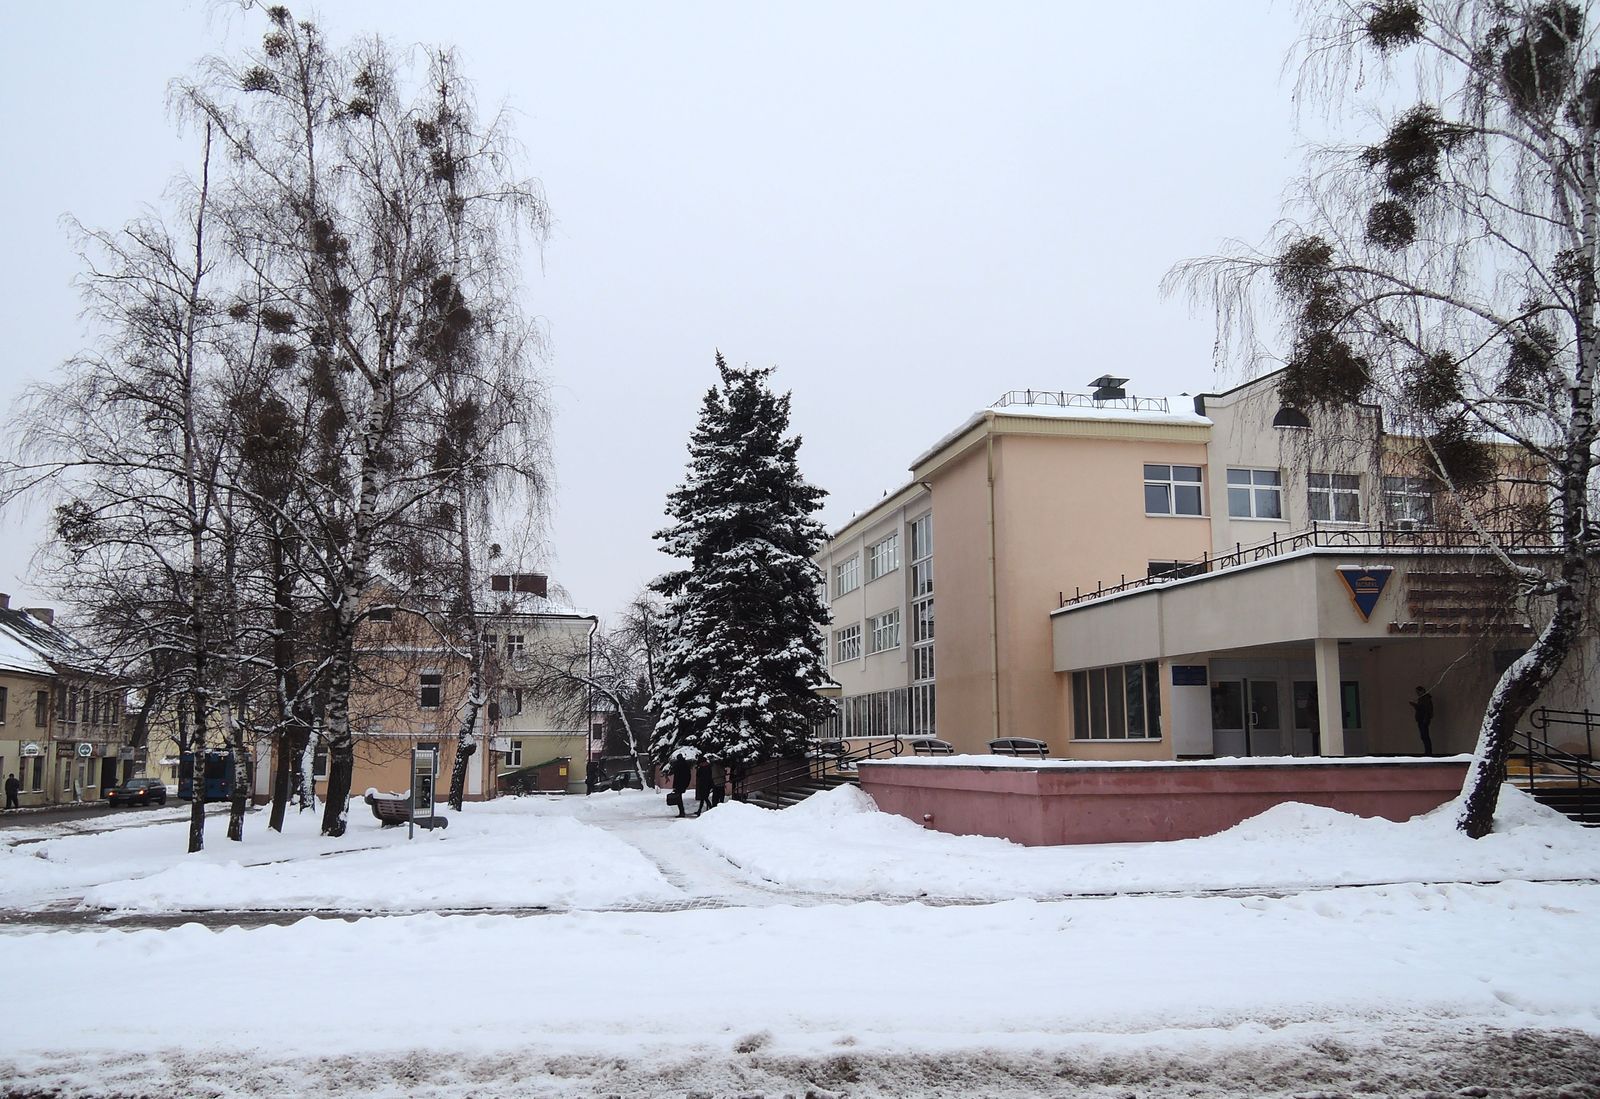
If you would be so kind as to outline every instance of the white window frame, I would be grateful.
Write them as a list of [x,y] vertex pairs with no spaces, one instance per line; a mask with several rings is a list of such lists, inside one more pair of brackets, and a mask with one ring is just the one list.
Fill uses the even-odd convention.
[[525,651],[525,634],[506,634],[505,639],[505,652],[508,660],[513,660],[522,656]]
[[[1190,517],[1205,518],[1204,503],[1204,467],[1182,463],[1145,463],[1143,487],[1145,515],[1150,516]],[[1178,510],[1179,488],[1195,491],[1195,510]],[[1164,488],[1165,510],[1152,510],[1150,506],[1149,489],[1158,486]],[[1177,478],[1177,470],[1194,471],[1194,478]]]
[[[1326,472],[1312,472],[1307,474],[1307,491],[1308,509],[1311,520],[1318,522],[1358,524],[1361,520],[1361,504],[1360,475]],[[1347,518],[1338,518],[1341,500],[1353,505],[1353,514]]]
[[835,631],[833,636],[834,644],[833,649],[835,657],[834,663],[837,664],[860,659],[862,654],[862,626],[858,623],[847,626]]
[[508,741],[508,748],[504,755],[504,766],[514,769],[522,767],[523,741],[518,739]]
[[867,583],[898,570],[900,564],[899,545],[899,535],[897,530],[867,548]]
[[1385,519],[1396,526],[1432,526],[1434,519],[1434,486],[1432,481],[1424,477],[1402,476],[1383,476],[1382,483]]
[[860,587],[861,567],[860,554],[856,553],[834,566],[834,590],[833,595],[836,599]]
[[867,620],[868,646],[867,653],[872,654],[900,648],[901,618],[899,609],[895,608],[884,612]]
[[[1228,467],[1226,473],[1229,518],[1280,521],[1285,519],[1283,505],[1283,477],[1280,469]],[[1278,514],[1263,514],[1274,509]]]

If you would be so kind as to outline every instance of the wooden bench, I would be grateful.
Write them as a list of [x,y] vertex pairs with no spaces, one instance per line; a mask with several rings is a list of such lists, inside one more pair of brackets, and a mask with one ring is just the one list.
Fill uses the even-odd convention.
[[362,798],[372,809],[374,817],[385,827],[407,824],[410,819],[410,806],[409,799],[399,797],[379,795],[369,792]]
[[909,743],[915,756],[949,756],[955,754],[953,745],[948,742],[932,737],[912,738]]
[[991,754],[1015,757],[1046,758],[1049,752],[1048,744],[1040,740],[1030,738],[1012,737],[991,740],[988,745]]

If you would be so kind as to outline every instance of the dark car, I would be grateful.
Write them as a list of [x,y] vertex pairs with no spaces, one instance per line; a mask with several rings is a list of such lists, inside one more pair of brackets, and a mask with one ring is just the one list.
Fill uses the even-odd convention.
[[107,788],[104,792],[109,804],[114,807],[120,804],[148,804],[153,802],[164,806],[167,799],[167,789],[161,781],[149,778],[133,778],[118,786]]
[[627,789],[643,789],[645,785],[643,777],[634,758],[630,756],[613,756],[592,760],[589,767],[598,769],[593,788],[618,790]]

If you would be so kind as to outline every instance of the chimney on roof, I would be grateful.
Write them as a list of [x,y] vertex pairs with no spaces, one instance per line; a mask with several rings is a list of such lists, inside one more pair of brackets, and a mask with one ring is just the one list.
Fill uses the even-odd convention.
[[34,607],[25,608],[25,612],[48,625],[53,625],[54,621],[55,612],[53,608]]
[[1121,387],[1129,380],[1104,374],[1088,383],[1095,388],[1091,399],[1097,403],[1112,400],[1121,400],[1126,398],[1126,391]]
[[0,609],[9,609],[9,594],[4,593],[0,593]]

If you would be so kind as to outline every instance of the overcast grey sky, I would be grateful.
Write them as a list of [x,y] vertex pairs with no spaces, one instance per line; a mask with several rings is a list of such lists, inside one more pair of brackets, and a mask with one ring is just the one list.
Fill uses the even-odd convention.
[[[1158,294],[1159,278],[1177,260],[1215,251],[1225,238],[1263,239],[1301,154],[1283,61],[1294,35],[1291,5],[1004,3],[458,3],[339,0],[312,12],[335,41],[377,30],[396,42],[455,45],[486,106],[502,99],[516,111],[529,172],[542,180],[557,224],[547,248],[527,262],[526,308],[548,325],[558,483],[545,568],[582,608],[608,614],[668,564],[652,545],[666,492],[682,477],[687,437],[719,347],[732,362],[777,366],[776,384],[792,391],[804,474],[830,493],[822,519],[832,529],[906,479],[909,461],[968,414],[1010,388],[1077,389],[1103,371],[1125,376],[1140,395],[1211,389],[1212,320]],[[194,159],[165,110],[166,83],[205,55],[259,40],[264,17],[196,1],[8,4],[0,8],[0,104],[4,107],[7,167],[0,174],[0,402],[84,346],[72,242],[59,220],[69,212],[90,226],[116,226],[158,200],[169,179]],[[0,587],[26,600],[49,598],[26,574],[38,517],[3,516]]]

